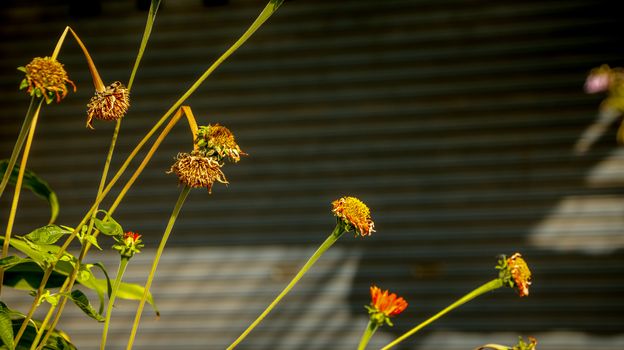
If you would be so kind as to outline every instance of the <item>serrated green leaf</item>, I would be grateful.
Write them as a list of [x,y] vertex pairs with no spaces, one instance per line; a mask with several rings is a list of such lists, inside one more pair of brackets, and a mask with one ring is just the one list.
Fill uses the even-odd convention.
[[0,300],[0,340],[8,349],[13,350],[15,346],[14,345],[14,339],[11,317],[11,312],[7,306]]
[[111,217],[104,211],[100,210],[99,212],[104,212],[105,216],[103,220],[97,219],[99,218],[94,218],[94,223],[97,229],[102,233],[106,235],[113,236],[119,236],[123,235],[123,229],[120,224]]
[[[24,171],[23,183],[23,187],[31,191],[36,195],[48,201],[51,211],[49,224],[55,221],[59,211],[59,204],[58,199],[55,193],[48,184],[48,183],[39,177],[33,172],[27,169]],[[16,164],[13,169],[8,182],[15,187],[20,167]],[[0,179],[5,173],[9,162],[6,158],[5,160],[0,161]]]
[[98,322],[102,322],[105,320],[103,316],[96,311],[90,303],[87,296],[81,291],[76,289],[70,293],[69,298],[88,316],[98,321]]
[[72,234],[73,230],[58,226],[59,225],[50,224],[43,227],[38,228],[23,237],[27,239],[31,242],[37,244],[53,244],[57,242],[63,235]]

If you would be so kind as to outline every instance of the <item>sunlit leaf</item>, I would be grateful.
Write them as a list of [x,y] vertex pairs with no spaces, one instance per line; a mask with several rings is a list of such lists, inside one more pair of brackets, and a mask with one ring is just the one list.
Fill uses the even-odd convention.
[[59,225],[50,224],[43,227],[38,228],[28,234],[23,236],[33,243],[38,244],[53,244],[57,242],[62,236],[73,233],[73,231],[63,227],[57,226]]
[[[55,329],[51,334],[43,348],[45,350],[78,350],[70,341],[70,339],[67,334],[60,330]],[[36,336],[38,327],[42,326],[40,321],[34,321],[28,324],[25,331],[15,349],[16,350],[29,350]],[[12,329],[14,333],[17,333],[23,321],[23,317],[12,320]],[[0,349],[4,348],[2,347],[0,342]]]
[[[38,196],[48,201],[50,207],[51,213],[49,222],[52,223],[55,221],[59,211],[59,206],[58,199],[55,193],[45,181],[39,177],[33,172],[27,169],[24,171],[23,183],[23,187],[31,191]],[[9,183],[14,186],[16,183],[20,167],[16,163],[10,176]],[[9,162],[7,159],[0,161],[0,178],[5,174]]]
[[80,290],[75,290],[70,293],[69,298],[88,316],[100,322],[102,322],[105,320],[103,316],[94,309],[86,295]]
[[14,349],[14,338],[12,325],[11,318],[11,312],[7,306],[0,300],[0,341],[9,349]]
[[118,236],[123,235],[123,229],[120,224],[116,221],[104,211],[100,210],[99,212],[103,212],[105,215],[104,219],[102,220],[95,218],[94,221],[96,228],[102,233],[106,235],[113,236]]

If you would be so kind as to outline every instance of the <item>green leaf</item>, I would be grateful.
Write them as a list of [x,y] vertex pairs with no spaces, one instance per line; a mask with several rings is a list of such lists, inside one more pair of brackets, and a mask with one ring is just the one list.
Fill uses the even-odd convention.
[[53,244],[57,242],[62,236],[72,233],[74,231],[67,228],[52,224],[50,224],[43,227],[38,228],[23,237],[27,238],[31,242],[37,244]]
[[22,66],[16,68],[18,69],[16,70],[26,73],[26,68]]
[[123,235],[123,229],[120,224],[116,221],[103,210],[98,211],[105,213],[105,217],[103,221],[95,217],[94,221],[96,228],[102,233],[106,235],[113,236],[119,236]]
[[[71,342],[67,334],[60,330],[56,329],[51,333],[43,349],[46,350],[78,350]],[[24,333],[19,343],[14,350],[29,350],[36,336],[38,328],[41,326],[41,322],[35,321],[28,324]],[[19,330],[24,318],[12,319],[12,328],[15,333]]]
[[27,79],[23,79],[20,84],[19,89],[21,90],[28,87],[29,85]]
[[[92,265],[93,266],[100,268],[103,273],[105,276],[107,284],[107,291],[106,291],[109,298],[111,294],[112,290],[111,282],[108,274],[104,266],[101,262],[99,262]],[[101,290],[96,288],[95,290],[98,296],[100,304],[99,307],[99,313],[103,315],[105,303],[104,296],[104,291]]]
[[10,316],[11,312],[7,306],[0,300],[0,340],[8,349],[13,350],[14,348],[14,342],[13,337],[14,339],[12,324]]
[[88,316],[98,321],[98,322],[102,322],[105,320],[103,316],[95,310],[89,301],[87,297],[81,290],[75,290],[70,293],[69,298]]
[[97,249],[101,251],[102,249],[98,244],[97,239],[95,236],[91,235],[86,235],[85,237],[84,235],[84,240],[85,240],[91,244],[92,245],[96,247]]
[[[46,260],[42,255],[48,254],[53,256],[59,251],[60,247],[53,245],[47,245],[37,246],[30,244],[16,236],[10,241],[10,245],[30,257],[32,261],[23,261],[5,272],[4,284],[18,289],[27,290],[37,289],[43,276],[43,270],[46,264],[40,264],[38,260]],[[108,275],[101,264],[89,265],[81,265],[81,270],[77,276],[77,281],[86,287],[100,293],[106,293],[110,296],[111,285]],[[75,257],[65,252],[64,258],[56,263],[54,270],[46,284],[46,288],[55,288],[59,287],[64,283],[65,277],[69,275],[73,270],[76,261]],[[143,294],[144,287],[136,284],[122,282],[116,297],[131,300],[140,300]],[[94,276],[90,269],[93,266],[97,266],[105,272],[106,279],[99,279]],[[158,316],[159,313],[150,292],[147,300],[154,309]],[[0,235],[0,242],[4,242],[4,237]]]
[[[50,206],[51,214],[49,223],[53,223],[55,221],[59,211],[59,206],[58,199],[55,193],[45,181],[39,177],[33,172],[27,169],[24,171],[23,183],[23,187],[31,191],[36,195],[47,200]],[[14,186],[16,183],[20,167],[16,164],[14,167],[9,180],[9,183]],[[7,159],[0,161],[0,179],[5,173],[9,162]]]
[[13,267],[23,263],[29,262],[33,262],[32,259],[27,258],[23,258],[16,256],[9,256],[4,258],[0,259],[0,267],[6,270],[10,269]]

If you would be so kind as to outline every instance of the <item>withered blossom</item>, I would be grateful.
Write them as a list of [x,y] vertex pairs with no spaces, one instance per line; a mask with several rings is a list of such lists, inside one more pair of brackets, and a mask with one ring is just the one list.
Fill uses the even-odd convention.
[[369,208],[361,201],[354,197],[346,196],[332,202],[332,213],[344,224],[346,232],[354,228],[357,236],[358,232],[362,236],[370,236],[372,232],[375,232],[374,227],[374,223],[371,217]]
[[20,89],[26,88],[28,93],[32,96],[40,97],[44,97],[49,105],[55,99],[57,103],[67,96],[69,91],[67,85],[72,85],[74,93],[76,90],[76,86],[69,78],[62,64],[56,60],[50,57],[35,57],[31,62],[24,67],[18,67],[19,70],[25,73],[25,77],[20,84]]
[[128,89],[120,82],[116,81],[101,91],[96,90],[94,96],[92,97],[87,105],[87,112],[88,116],[86,124],[88,128],[93,128],[92,123],[93,118],[101,120],[112,121],[122,118],[127,112],[130,105]]
[[202,155],[199,151],[194,151],[190,153],[179,153],[175,162],[168,173],[175,173],[181,183],[193,188],[206,188],[210,194],[214,182],[219,182],[224,184],[228,183],[221,169],[221,165],[215,159]]

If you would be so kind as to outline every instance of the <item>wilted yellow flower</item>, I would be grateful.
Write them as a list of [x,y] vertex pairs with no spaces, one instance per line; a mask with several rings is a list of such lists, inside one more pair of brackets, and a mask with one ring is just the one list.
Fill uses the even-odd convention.
[[176,161],[171,168],[169,173],[174,172],[178,177],[180,182],[190,187],[197,188],[203,187],[207,188],[209,193],[211,193],[212,186],[215,181],[226,184],[228,183],[221,169],[221,165],[217,161],[212,158],[203,156],[194,150],[191,154],[185,153],[178,154]]
[[122,118],[126,113],[130,105],[129,98],[129,92],[125,86],[120,82],[117,81],[106,87],[104,91],[95,91],[95,95],[90,100],[87,106],[88,110],[87,111],[88,116],[87,123],[87,127],[92,128],[92,120],[93,118],[110,121]]
[[374,223],[371,218],[369,208],[357,198],[346,196],[332,202],[332,213],[346,226],[345,228],[348,232],[354,226],[357,236],[358,232],[361,236],[370,236],[373,231],[374,233]]
[[504,257],[500,260],[497,269],[501,270],[499,276],[505,285],[516,289],[521,297],[528,296],[529,294],[529,287],[532,282],[531,272],[525,260],[522,258],[520,253],[516,253],[506,260]]
[[59,103],[68,93],[67,84],[71,84],[75,93],[76,87],[69,78],[62,64],[50,57],[35,57],[29,64],[24,67],[18,67],[18,69],[26,74],[20,85],[20,89],[27,88],[27,92],[32,96],[40,97],[44,97],[49,104],[54,98]]
[[247,155],[240,148],[236,142],[233,133],[227,128],[218,124],[199,127],[195,141],[198,148],[202,153],[209,157],[216,157],[218,162],[227,157],[233,162],[238,162],[241,155]]

